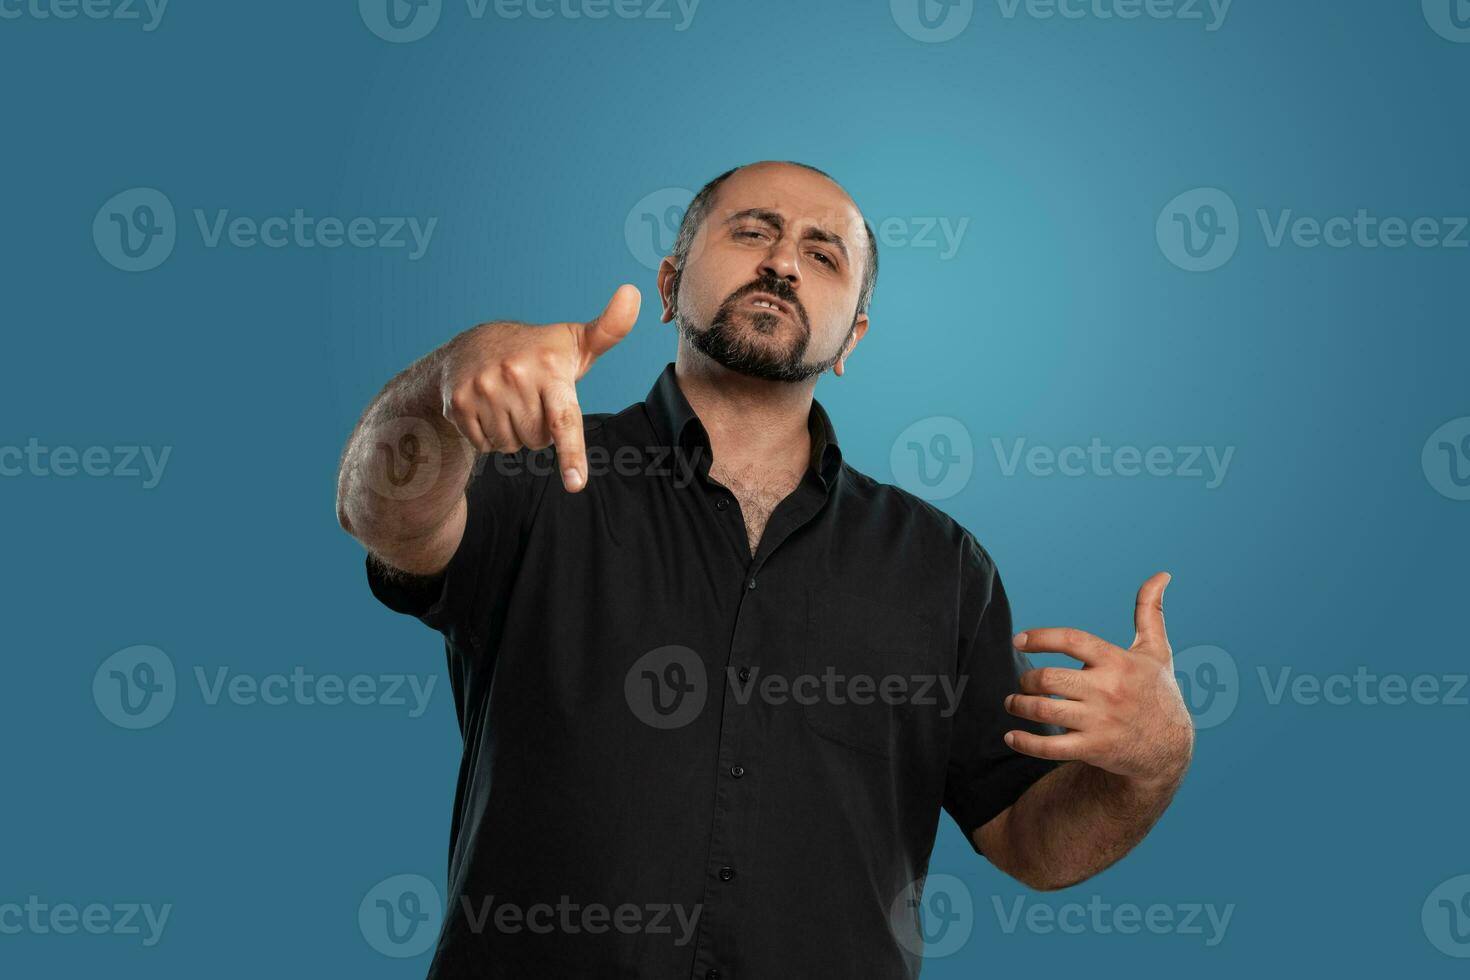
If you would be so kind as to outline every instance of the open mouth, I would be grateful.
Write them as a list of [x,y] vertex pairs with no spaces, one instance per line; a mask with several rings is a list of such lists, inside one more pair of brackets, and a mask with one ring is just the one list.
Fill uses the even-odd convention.
[[749,297],[746,302],[747,305],[757,309],[790,317],[791,313],[790,307],[783,302],[765,293],[758,293]]

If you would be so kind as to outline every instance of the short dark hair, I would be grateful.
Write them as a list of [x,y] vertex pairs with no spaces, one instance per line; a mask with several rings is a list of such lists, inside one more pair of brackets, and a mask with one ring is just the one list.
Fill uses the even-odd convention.
[[[745,164],[730,169],[711,180],[697,193],[684,213],[672,252],[673,259],[681,275],[694,239],[711,208],[714,196],[720,187],[732,174],[755,164]],[[878,268],[877,243],[872,229],[865,217],[863,223],[867,239],[867,258],[856,311],[859,315],[867,311],[876,283]],[[795,161],[762,161],[782,163],[804,168],[836,182],[830,175],[816,167]]]

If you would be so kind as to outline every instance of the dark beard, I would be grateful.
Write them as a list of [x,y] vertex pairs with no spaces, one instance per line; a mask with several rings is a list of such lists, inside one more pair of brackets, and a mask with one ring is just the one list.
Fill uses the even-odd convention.
[[[730,370],[763,380],[792,383],[801,382],[816,377],[833,367],[840,357],[843,345],[831,359],[817,364],[807,364],[804,360],[810,339],[810,330],[803,313],[780,285],[767,282],[755,284],[739,291],[726,300],[716,312],[708,328],[700,331],[681,311],[676,311],[675,322],[681,334],[694,348]],[[784,353],[772,351],[743,339],[735,317],[751,315],[738,309],[745,296],[758,291],[768,292],[784,300],[795,310],[794,321],[800,334]],[[780,328],[779,317],[773,313],[757,313],[751,317],[754,330],[764,333]]]

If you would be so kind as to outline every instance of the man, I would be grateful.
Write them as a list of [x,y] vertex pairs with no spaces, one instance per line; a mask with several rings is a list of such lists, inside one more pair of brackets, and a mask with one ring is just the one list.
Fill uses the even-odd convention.
[[[594,321],[540,326],[494,321],[465,332],[395,377],[366,410],[343,455],[338,518],[368,549],[369,584],[380,601],[443,632],[465,747],[452,822],[447,906],[431,977],[894,978],[918,975],[915,912],[942,808],[990,862],[1034,889],[1065,888],[1116,862],[1154,825],[1182,778],[1192,752],[1192,726],[1173,676],[1162,616],[1163,573],[1142,585],[1130,650],[1071,629],[1033,629],[1012,638],[1009,604],[993,560],[969,532],[927,504],[844,463],[831,422],[812,393],[821,372],[841,374],[865,333],[878,260],[870,226],[838,183],[806,165],[765,162],[723,173],[697,195],[657,276],[663,321],[677,324],[678,353],[645,400],[617,414],[581,415],[574,385],[636,322],[640,295],[624,284]],[[1083,669],[1032,669],[1026,651],[1060,651],[1081,660]]]

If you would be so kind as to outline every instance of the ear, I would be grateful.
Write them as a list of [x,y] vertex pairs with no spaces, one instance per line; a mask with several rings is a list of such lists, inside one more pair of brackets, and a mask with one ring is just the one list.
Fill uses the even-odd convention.
[[658,272],[657,281],[662,307],[660,322],[671,322],[674,318],[676,310],[678,285],[680,276],[678,267],[674,263],[672,258],[666,256],[661,261]]
[[866,333],[869,325],[869,319],[866,312],[858,315],[849,341],[840,358],[834,366],[834,374],[840,376],[844,374],[846,360]]

